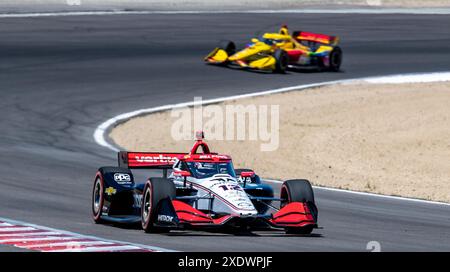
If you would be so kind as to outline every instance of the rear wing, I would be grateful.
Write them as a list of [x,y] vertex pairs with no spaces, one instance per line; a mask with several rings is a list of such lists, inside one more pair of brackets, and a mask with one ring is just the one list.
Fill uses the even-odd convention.
[[172,153],[150,152],[135,152],[120,151],[118,154],[118,163],[119,167],[131,169],[135,169],[139,168],[144,169],[170,169],[173,165],[177,159],[181,158],[188,154],[184,153]]
[[335,36],[331,36],[323,34],[314,33],[301,31],[295,31],[293,34],[293,38],[298,41],[309,41],[316,42],[328,45],[335,45],[339,42],[339,38]]

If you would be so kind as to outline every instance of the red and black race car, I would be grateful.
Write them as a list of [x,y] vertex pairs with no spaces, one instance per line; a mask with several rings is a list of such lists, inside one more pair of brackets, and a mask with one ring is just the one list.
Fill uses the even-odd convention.
[[[313,190],[308,180],[300,179],[287,180],[282,184],[279,196],[275,198],[273,188],[262,182],[258,175],[248,169],[234,169],[231,157],[211,152],[208,146],[203,140],[203,133],[199,133],[197,140],[189,153],[143,152],[118,152],[119,167],[101,167],[95,176],[92,197],[92,206],[93,218],[96,223],[107,222],[132,223],[140,222],[145,232],[159,232],[174,229],[236,228],[255,229],[284,229],[289,233],[310,234],[317,225],[318,210],[315,203]],[[157,169],[160,175],[151,177],[141,183],[135,181],[131,169]]]

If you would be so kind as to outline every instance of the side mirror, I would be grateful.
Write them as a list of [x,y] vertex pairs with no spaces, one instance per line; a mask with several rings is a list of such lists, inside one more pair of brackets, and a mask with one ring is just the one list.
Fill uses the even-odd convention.
[[182,170],[180,171],[177,170],[173,172],[173,175],[179,177],[183,177],[184,181],[183,183],[183,187],[186,187],[187,177],[191,176],[191,175],[189,171],[184,171]]
[[241,172],[241,177],[245,178],[252,177],[256,174],[252,171],[247,171],[245,172]]
[[252,38],[251,41],[252,43],[256,43],[260,41],[256,38]]
[[174,174],[176,176],[183,177],[187,177],[191,176],[190,172],[188,171],[174,171],[173,175]]
[[244,184],[243,188],[244,187],[245,189],[247,182],[247,178],[250,178],[254,176],[256,174],[252,171],[244,171],[246,172],[241,172],[241,174],[240,175],[243,180]]

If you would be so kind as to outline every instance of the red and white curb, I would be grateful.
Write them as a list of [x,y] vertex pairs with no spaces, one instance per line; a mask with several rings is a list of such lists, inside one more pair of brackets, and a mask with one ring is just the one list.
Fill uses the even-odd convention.
[[167,249],[112,240],[103,239],[98,237],[84,235],[45,227],[16,221],[4,218],[0,218],[0,245],[7,245],[34,251],[47,252],[155,252],[172,251]]

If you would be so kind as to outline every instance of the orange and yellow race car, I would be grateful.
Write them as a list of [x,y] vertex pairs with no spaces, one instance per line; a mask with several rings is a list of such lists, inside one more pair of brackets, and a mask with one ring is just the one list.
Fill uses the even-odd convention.
[[231,41],[222,41],[220,45],[204,58],[205,62],[210,64],[229,65],[233,65],[244,68],[269,71],[283,73],[289,68],[315,68],[320,70],[339,71],[343,57],[342,49],[338,45],[339,41],[339,37],[301,31],[296,31],[290,36],[287,26],[283,26],[278,33],[265,33],[260,39],[253,38],[250,44],[240,51],[236,51],[236,45]]

